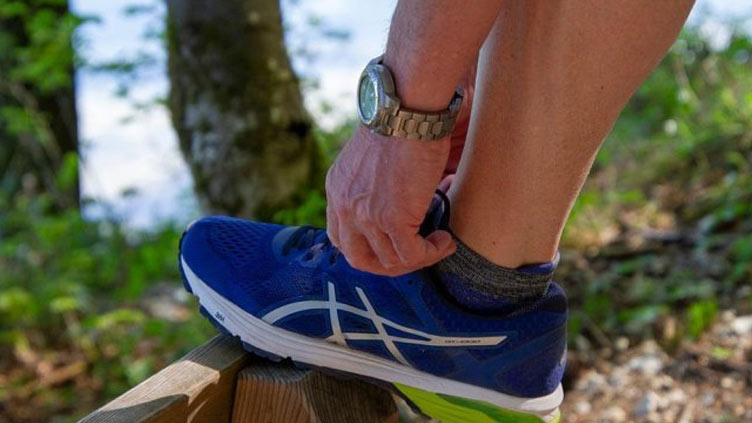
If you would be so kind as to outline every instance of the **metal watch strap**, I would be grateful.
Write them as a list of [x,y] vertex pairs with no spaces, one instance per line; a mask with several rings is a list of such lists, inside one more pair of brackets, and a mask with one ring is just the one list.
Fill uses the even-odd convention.
[[459,91],[453,98],[448,109],[442,112],[432,113],[423,113],[402,109],[398,110],[396,115],[389,116],[386,128],[390,133],[388,135],[410,139],[423,140],[437,140],[445,137],[452,131],[462,100],[462,95]]

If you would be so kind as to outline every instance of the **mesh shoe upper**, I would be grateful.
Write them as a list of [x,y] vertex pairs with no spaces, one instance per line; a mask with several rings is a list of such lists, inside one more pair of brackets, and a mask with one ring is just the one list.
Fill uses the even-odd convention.
[[[553,392],[561,381],[566,340],[565,326],[567,310],[566,298],[561,288],[553,282],[543,298],[523,304],[513,312],[493,316],[477,314],[458,305],[434,282],[436,276],[430,268],[398,277],[385,277],[362,272],[350,267],[344,257],[329,243],[323,230],[289,227],[222,217],[207,217],[193,224],[181,241],[181,256],[192,271],[216,292],[254,316],[286,330],[343,344],[350,348],[399,362],[436,375],[523,397],[539,397]],[[320,305],[324,302],[339,304],[334,323],[330,309]],[[475,344],[475,339],[499,338],[500,342]],[[295,304],[295,312],[281,312]]]

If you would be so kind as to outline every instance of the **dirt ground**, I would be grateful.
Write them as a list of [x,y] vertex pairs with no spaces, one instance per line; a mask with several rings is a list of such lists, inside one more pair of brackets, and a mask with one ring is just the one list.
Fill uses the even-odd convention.
[[565,402],[562,407],[563,423],[752,423],[752,316],[735,316],[733,312],[726,311],[714,328],[695,342],[684,342],[669,354],[656,343],[650,340],[630,348],[625,338],[616,341],[613,350],[570,353]]

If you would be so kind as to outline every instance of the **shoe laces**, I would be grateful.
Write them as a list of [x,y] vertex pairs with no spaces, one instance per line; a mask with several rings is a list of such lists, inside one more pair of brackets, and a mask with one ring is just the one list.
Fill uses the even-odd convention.
[[282,246],[282,254],[289,255],[292,249],[303,250],[307,249],[309,250],[304,258],[306,260],[313,258],[313,247],[320,245],[320,251],[329,252],[329,263],[334,264],[341,253],[331,242],[327,234],[325,229],[318,228],[308,225],[303,225],[294,231]]

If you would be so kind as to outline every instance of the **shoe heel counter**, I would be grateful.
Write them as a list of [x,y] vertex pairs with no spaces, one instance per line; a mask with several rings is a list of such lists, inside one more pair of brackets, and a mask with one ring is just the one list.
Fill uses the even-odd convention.
[[534,342],[542,347],[527,354],[524,359],[500,371],[496,378],[501,392],[516,396],[530,398],[548,395],[557,389],[563,377],[566,361],[566,348],[567,344],[566,325],[562,324],[561,326],[540,337],[538,342]]
[[527,397],[538,397],[547,395],[556,390],[560,384],[564,374],[566,362],[567,336],[568,299],[562,287],[552,282],[550,288],[537,307],[538,312],[547,315],[543,320],[552,324],[551,329],[525,344],[523,358],[513,365],[503,369],[497,376],[497,380],[502,391],[516,396]]

